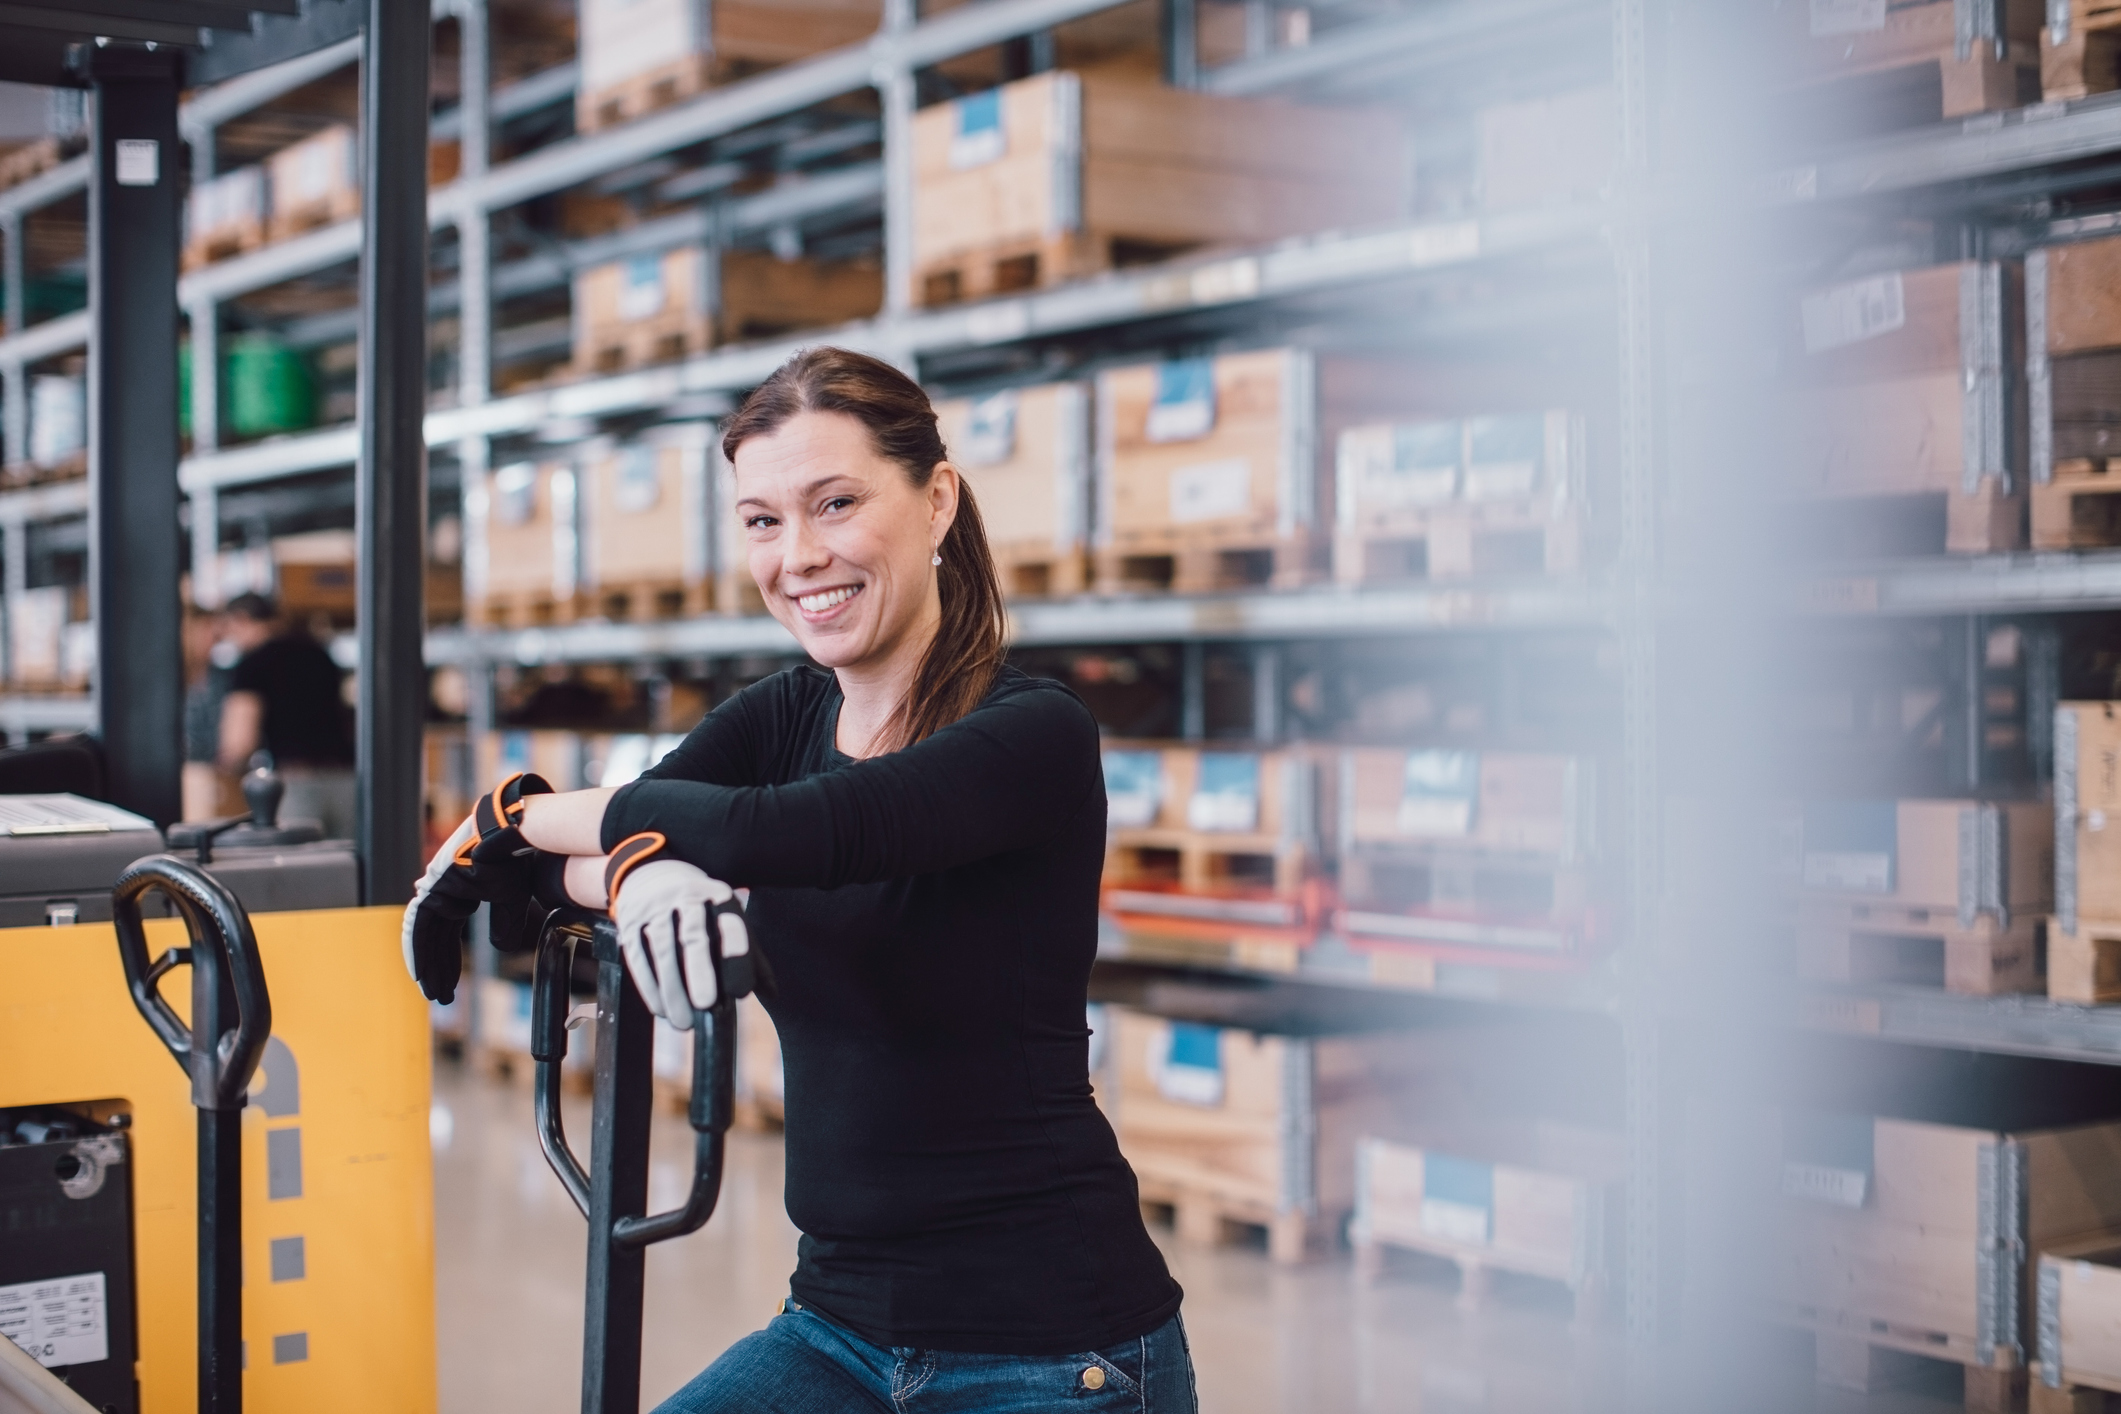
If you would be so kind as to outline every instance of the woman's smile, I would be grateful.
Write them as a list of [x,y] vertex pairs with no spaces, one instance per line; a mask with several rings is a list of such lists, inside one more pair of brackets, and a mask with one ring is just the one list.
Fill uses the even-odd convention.
[[837,616],[837,611],[861,592],[863,584],[855,583],[801,594],[793,596],[802,612],[806,621],[813,624],[822,624]]

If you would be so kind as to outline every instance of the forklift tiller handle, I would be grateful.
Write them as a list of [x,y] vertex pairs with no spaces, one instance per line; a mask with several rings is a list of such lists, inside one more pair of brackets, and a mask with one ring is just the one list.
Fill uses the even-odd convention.
[[[193,1081],[193,1104],[201,1109],[231,1110],[240,1108],[262,1056],[272,1025],[270,1001],[256,940],[246,912],[222,883],[187,863],[159,855],[137,861],[120,876],[113,890],[113,915],[127,986],[138,1010]],[[194,1020],[201,1018],[200,1001],[225,975],[233,985],[237,1024],[218,1035],[196,1036],[159,993],[158,984],[167,971],[186,964],[194,969]],[[149,962],[141,905],[149,892],[165,893],[185,923],[192,944]]]
[[[586,939],[597,950],[600,962],[619,963],[620,955],[613,923],[600,915],[563,910],[549,919],[540,941],[535,967],[531,1022],[531,1052],[535,1067],[534,1099],[541,1149],[584,1217],[591,1211],[590,1181],[566,1141],[560,1105],[561,1072],[567,1050],[568,988],[575,946]],[[724,1153],[724,1137],[732,1121],[735,1035],[735,999],[722,987],[713,1007],[695,1013],[692,1085],[687,1117],[696,1134],[693,1178],[684,1207],[663,1213],[618,1219],[613,1228],[613,1242],[624,1248],[642,1247],[697,1231],[709,1220],[718,1200]]]

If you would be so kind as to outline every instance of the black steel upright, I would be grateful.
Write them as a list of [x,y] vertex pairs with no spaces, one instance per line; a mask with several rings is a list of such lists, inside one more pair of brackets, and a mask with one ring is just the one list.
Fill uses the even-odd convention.
[[[226,887],[197,868],[165,856],[151,856],[129,867],[113,889],[113,915],[123,967],[135,1005],[189,1076],[197,1118],[199,1363],[197,1408],[201,1414],[240,1414],[242,1403],[242,1249],[241,1121],[247,1091],[271,1031],[270,1001],[257,946],[247,915]],[[142,901],[152,891],[164,894],[185,922],[192,946],[168,951],[150,963],[142,920]],[[159,979],[173,967],[192,967],[190,1024],[180,1021],[158,992]]]
[[365,903],[404,902],[420,869],[420,757],[426,690],[423,654],[424,600],[427,218],[431,21],[429,0],[371,0],[362,75],[363,226],[356,511],[359,558],[358,843]]
[[177,121],[181,61],[175,51],[112,45],[95,48],[88,63],[94,94],[92,170],[89,188],[89,453],[91,496],[91,594],[98,652],[94,676],[99,729],[108,757],[109,799],[165,825],[181,815],[182,703],[177,377],[180,148]]

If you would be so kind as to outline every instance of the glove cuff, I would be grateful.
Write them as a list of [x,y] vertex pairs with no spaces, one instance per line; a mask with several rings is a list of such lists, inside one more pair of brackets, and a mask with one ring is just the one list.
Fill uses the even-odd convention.
[[533,896],[540,902],[550,908],[564,907],[575,903],[567,891],[565,876],[569,856],[540,851],[535,858]]
[[[480,798],[475,809],[477,837],[472,846],[489,838],[499,831],[513,829],[519,825],[527,796],[554,793],[551,785],[542,776],[520,771],[506,778],[490,792]],[[460,851],[460,862],[469,864],[468,849]]]
[[635,868],[662,853],[667,845],[667,838],[659,832],[645,831],[631,836],[619,842],[610,853],[607,859],[604,880],[608,911],[615,909],[620,887],[624,880]]

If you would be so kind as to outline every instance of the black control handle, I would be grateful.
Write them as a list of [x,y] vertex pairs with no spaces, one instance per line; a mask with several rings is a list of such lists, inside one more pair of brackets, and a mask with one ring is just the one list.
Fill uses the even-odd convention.
[[[560,1109],[561,1075],[567,1050],[568,986],[577,944],[589,942],[601,968],[618,969],[619,986],[633,986],[625,974],[614,925],[604,915],[569,909],[551,915],[541,936],[535,966],[531,1017],[534,1099],[541,1149],[573,1200],[586,1217],[593,1210],[591,1180],[567,1143]],[[694,1013],[692,1087],[687,1117],[696,1134],[693,1176],[685,1205],[663,1213],[618,1218],[611,1239],[619,1247],[637,1248],[692,1233],[707,1223],[718,1201],[724,1157],[724,1138],[732,1120],[736,1034],[736,1000],[723,987],[714,1006]],[[619,1025],[617,1018],[599,1015],[598,1028]]]
[[[269,994],[255,936],[245,909],[222,883],[192,865],[167,856],[150,856],[129,866],[113,888],[113,917],[128,987],[137,1009],[191,1078],[193,1105],[202,1110],[240,1110],[273,1027]],[[185,923],[191,947],[170,950],[150,962],[141,906],[148,893],[164,893]],[[189,965],[193,971],[191,1025],[179,1019],[157,988],[161,978],[174,967]]]

